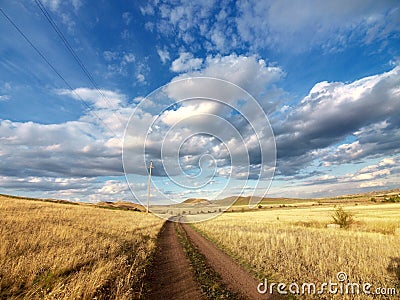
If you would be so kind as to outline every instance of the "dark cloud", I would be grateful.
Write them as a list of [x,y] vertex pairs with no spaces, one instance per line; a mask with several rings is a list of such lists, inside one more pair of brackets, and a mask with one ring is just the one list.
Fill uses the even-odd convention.
[[106,136],[100,130],[89,123],[80,121],[46,125],[29,122],[24,123],[5,121],[0,121],[1,146],[0,175],[25,177],[27,176],[52,177],[90,177],[123,175],[121,155],[121,150],[114,146]]
[[337,165],[347,163],[360,161],[364,158],[368,157],[375,158],[373,157],[391,156],[400,153],[400,128],[394,128],[386,122],[379,123],[363,128],[356,133],[357,140],[349,144],[343,144],[337,147],[323,157],[324,162],[331,165]]
[[[333,154],[323,156],[326,161],[342,163],[361,159],[373,155],[378,156],[391,152],[397,152],[399,148],[399,139],[394,138],[399,135],[398,116],[400,109],[400,96],[398,87],[400,86],[400,66],[384,74],[365,78],[348,84],[323,82],[316,85],[304,99],[288,113],[284,119],[273,126],[276,138],[279,171],[283,174],[290,175],[300,170],[317,158],[315,151],[332,147],[336,144],[343,143],[348,136],[353,136],[357,141],[352,144],[338,146]],[[317,155],[321,158],[322,151]],[[384,122],[385,126],[378,126]]]

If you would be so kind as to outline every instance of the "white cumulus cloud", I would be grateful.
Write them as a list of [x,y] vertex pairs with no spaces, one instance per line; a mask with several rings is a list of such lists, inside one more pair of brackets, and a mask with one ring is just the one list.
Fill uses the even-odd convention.
[[203,62],[204,61],[200,58],[194,58],[192,54],[187,52],[184,52],[180,53],[179,57],[173,61],[170,69],[174,72],[180,73],[183,72],[191,71],[200,68]]

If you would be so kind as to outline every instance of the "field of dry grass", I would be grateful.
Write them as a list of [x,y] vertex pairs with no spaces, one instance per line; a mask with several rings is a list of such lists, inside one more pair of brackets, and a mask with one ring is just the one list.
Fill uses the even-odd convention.
[[146,268],[149,262],[149,257],[155,249],[155,239],[163,223],[161,219],[142,213],[127,211],[105,209],[80,205],[61,204],[37,201],[16,199],[0,196],[0,299],[116,299],[140,298]]
[[[238,213],[224,214],[212,220],[193,225],[199,230],[257,275],[260,279],[267,278],[271,282],[296,283],[310,282],[318,285],[324,282],[335,281],[337,272],[346,272],[350,282],[363,283],[367,282],[372,284],[372,288],[381,287],[391,288],[396,287],[400,292],[400,204],[378,204],[374,205],[347,205],[345,210],[354,214],[356,222],[348,229],[329,229],[325,226],[332,221],[331,216],[334,206],[327,206],[304,208],[287,208]],[[370,296],[360,295],[353,298],[349,296],[325,294],[313,297],[317,299],[371,299]],[[313,298],[310,296],[301,296],[301,299]]]

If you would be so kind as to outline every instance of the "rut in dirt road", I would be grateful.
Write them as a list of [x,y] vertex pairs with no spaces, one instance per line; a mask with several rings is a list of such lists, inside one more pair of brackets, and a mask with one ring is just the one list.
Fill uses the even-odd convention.
[[223,283],[231,290],[241,295],[246,299],[252,299],[256,300],[261,299],[285,299],[284,297],[276,295],[262,294],[257,292],[258,281],[253,278],[249,273],[229,256],[222,251],[187,224],[180,224],[189,237],[191,241],[206,258],[207,262],[221,277]]
[[175,228],[174,222],[167,221],[163,227],[157,242],[157,249],[155,255],[155,259],[147,277],[147,281],[150,288],[150,293],[144,298],[151,300],[167,300],[171,299],[178,300],[197,300],[204,299],[200,288],[194,279],[192,269],[186,257],[183,249],[180,243]]
[[176,229],[176,226],[185,232],[189,241],[195,248],[200,253],[205,256],[205,263],[215,271],[219,275],[220,279],[216,279],[241,299],[257,300],[260,299],[284,299],[284,297],[275,295],[259,294],[257,291],[258,281],[253,278],[247,271],[221,250],[187,224],[177,223],[167,221],[161,231],[157,243],[157,248],[153,263],[145,280],[150,288],[150,290],[144,299],[170,300],[190,300],[207,299],[207,296],[203,294],[199,284],[194,276],[195,273],[184,251],[183,245],[180,243]]

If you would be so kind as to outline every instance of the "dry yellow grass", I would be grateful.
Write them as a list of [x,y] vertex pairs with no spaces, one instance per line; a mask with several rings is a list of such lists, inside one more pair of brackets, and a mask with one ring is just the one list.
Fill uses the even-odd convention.
[[[369,282],[373,285],[371,292],[375,287],[396,288],[400,291],[399,281],[400,275],[400,204],[385,204],[383,205],[347,206],[344,210],[353,212],[357,222],[349,230],[339,229],[327,229],[326,224],[330,223],[333,207],[316,207],[299,209],[291,208],[239,213],[224,214],[217,218],[206,222],[194,224],[198,229],[214,241],[222,248],[257,274],[260,278],[267,278],[271,281],[289,284],[293,282],[300,284],[304,282],[319,284],[330,281],[335,282],[337,272],[347,272],[350,282],[363,283]],[[350,296],[324,294],[313,297],[317,299],[371,299],[371,296],[359,295],[354,298]],[[301,296],[301,299],[314,298],[310,296]]]
[[164,221],[151,215],[135,212],[104,209],[86,206],[62,204],[16,199],[0,196],[0,299],[131,299],[140,297],[145,271],[149,257],[155,249],[155,239]]

